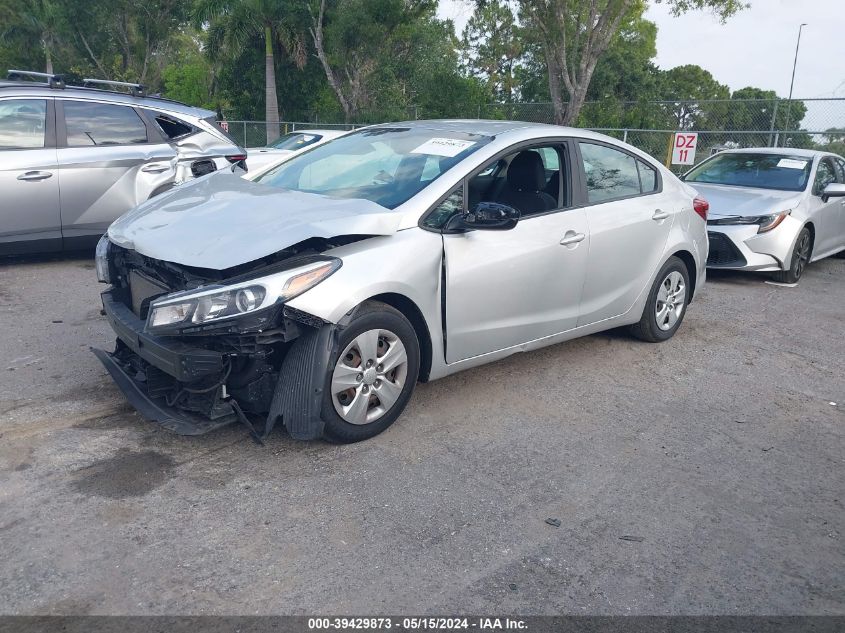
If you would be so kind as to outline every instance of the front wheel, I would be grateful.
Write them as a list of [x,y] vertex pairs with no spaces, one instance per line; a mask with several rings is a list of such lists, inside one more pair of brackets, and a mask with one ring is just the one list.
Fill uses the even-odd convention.
[[340,334],[336,348],[333,352],[322,405],[321,416],[325,424],[323,431],[327,440],[346,443],[368,439],[387,429],[401,414],[408,402],[418,377],[420,357],[419,344],[413,327],[401,313],[390,306],[379,302],[367,302],[360,307],[350,323]]
[[663,266],[657,276],[650,292],[640,322],[630,327],[632,334],[639,339],[650,342],[659,342],[667,340],[672,337],[680,326],[684,316],[689,298],[689,275],[686,265],[678,257],[671,257]]
[[790,262],[790,267],[786,270],[774,274],[773,277],[776,281],[784,283],[797,283],[806,267],[811,255],[812,245],[812,238],[809,229],[804,227],[798,235]]

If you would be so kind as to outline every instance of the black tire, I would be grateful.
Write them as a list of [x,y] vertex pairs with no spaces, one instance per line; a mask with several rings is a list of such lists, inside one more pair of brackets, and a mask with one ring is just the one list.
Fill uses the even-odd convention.
[[[367,301],[359,307],[352,320],[339,334],[336,348],[332,351],[323,394],[321,417],[324,422],[324,438],[329,441],[341,443],[353,443],[371,438],[387,429],[401,415],[409,400],[416,384],[419,372],[420,356],[420,347],[415,331],[410,323],[401,312],[386,304],[374,301]],[[400,394],[390,408],[376,420],[363,424],[354,424],[344,420],[335,408],[332,391],[332,377],[341,353],[361,334],[376,329],[383,329],[395,334],[403,344],[407,358],[407,369]]]
[[777,272],[772,275],[773,279],[782,283],[797,283],[809,262],[812,252],[813,243],[812,236],[808,227],[803,227],[797,238],[790,261],[790,266],[788,270]]
[[[662,342],[672,337],[680,326],[686,313],[690,297],[689,271],[683,261],[676,257],[671,257],[663,266],[657,275],[650,291],[639,322],[631,326],[630,330],[633,336],[647,342]],[[676,321],[667,329],[662,329],[658,323],[657,312],[658,294],[663,286],[673,273],[679,273],[683,279],[684,289],[682,308]]]

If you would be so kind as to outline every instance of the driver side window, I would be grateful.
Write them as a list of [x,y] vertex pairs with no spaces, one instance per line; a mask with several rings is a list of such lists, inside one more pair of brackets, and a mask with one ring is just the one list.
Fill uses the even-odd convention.
[[496,160],[487,166],[468,182],[468,201],[470,209],[481,202],[490,202],[507,205],[520,211],[523,218],[555,210],[564,206],[561,201],[565,191],[561,179],[563,160],[558,145],[551,144],[522,149]]

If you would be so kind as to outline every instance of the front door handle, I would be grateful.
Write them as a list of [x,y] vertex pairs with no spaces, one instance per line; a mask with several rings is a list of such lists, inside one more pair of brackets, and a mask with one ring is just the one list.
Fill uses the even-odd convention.
[[666,219],[669,217],[669,214],[657,208],[652,216],[652,220],[658,221]]
[[565,235],[563,239],[560,240],[560,244],[565,246],[572,245],[576,244],[584,240],[586,236],[582,233],[576,233],[573,231],[568,231]]
[[22,174],[17,177],[17,180],[26,181],[37,181],[44,180],[49,178],[53,175],[51,172],[41,171],[30,171]]
[[162,173],[170,169],[170,164],[164,165],[158,163],[154,163],[152,164],[148,164],[141,168],[141,171],[148,173]]

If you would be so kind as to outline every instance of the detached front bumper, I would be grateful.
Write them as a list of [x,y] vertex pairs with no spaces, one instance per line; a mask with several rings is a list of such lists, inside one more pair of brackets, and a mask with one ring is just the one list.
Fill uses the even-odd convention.
[[[320,416],[322,396],[329,369],[329,356],[336,343],[337,326],[291,308],[284,308],[284,320],[289,323],[291,333],[298,332],[295,339],[272,343],[274,354],[283,355],[279,369],[235,375],[236,356],[245,361],[248,373],[251,360],[258,361],[266,357],[252,345],[253,352],[225,353],[186,343],[198,339],[155,336],[144,331],[145,322],[109,291],[102,293],[104,313],[119,339],[114,353],[96,349],[92,350],[129,401],[145,418],[181,435],[201,435],[237,421],[244,422],[256,436],[266,437],[278,422],[283,424],[294,439],[310,440],[322,437],[323,422]],[[263,432],[257,433],[244,412],[264,417]]]
[[[106,318],[122,344],[141,359],[157,370],[182,383],[188,383],[223,374],[224,360],[221,353],[150,335],[144,332],[144,321],[138,318],[126,305],[115,299],[109,290],[101,294]],[[92,349],[127,399],[145,418],[181,435],[197,435],[204,434],[237,421],[238,416],[232,407],[223,403],[214,410],[215,417],[199,415],[168,405],[166,397],[155,395],[155,386],[149,371],[138,370],[114,353]]]
[[164,400],[151,398],[146,391],[143,384],[136,381],[112,355],[100,349],[91,349],[103,365],[131,405],[147,420],[158,423],[167,429],[180,435],[201,435],[238,421],[235,413],[214,420],[186,412],[167,405]]
[[219,352],[190,346],[179,341],[153,336],[144,332],[145,322],[137,317],[127,306],[114,298],[111,292],[107,291],[102,294],[103,305],[106,317],[119,339],[143,359],[181,382],[192,382],[204,377],[221,373],[223,366],[223,355]]

